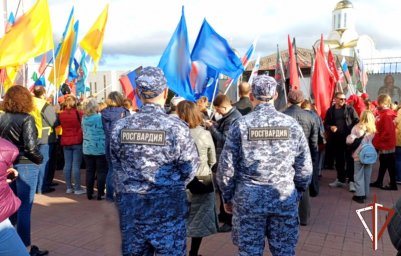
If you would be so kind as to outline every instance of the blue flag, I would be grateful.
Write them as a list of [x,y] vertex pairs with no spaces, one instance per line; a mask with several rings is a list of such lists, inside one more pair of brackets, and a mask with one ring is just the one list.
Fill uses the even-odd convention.
[[192,51],[191,57],[192,61],[200,60],[204,62],[205,64],[218,72],[234,78],[239,76],[244,70],[244,67],[240,59],[231,48],[226,40],[214,31],[212,27],[208,23],[205,18]]
[[34,86],[46,86],[46,84],[44,76],[41,76],[35,81]]
[[82,76],[84,80],[86,80],[88,71],[86,65],[85,58],[86,60],[86,54],[83,50],[82,54],[81,59],[79,64],[80,68],[82,71]]
[[164,73],[167,80],[168,87],[178,95],[188,100],[194,101],[193,93],[190,81],[191,61],[189,49],[187,30],[184,12],[184,7],[182,7],[182,15],[180,21],[165,50],[159,62],[158,67],[162,69]]
[[86,55],[86,54],[83,50],[79,64],[75,57],[74,60],[74,64],[77,68],[78,66],[77,72],[77,76],[78,74],[76,86],[77,95],[83,94],[88,91],[90,91],[90,87],[86,86],[85,83],[87,75],[87,69],[85,61]]
[[69,63],[69,73],[68,80],[70,81],[76,78],[78,78],[78,70],[79,66],[78,62],[75,58],[75,54],[77,47],[77,40],[79,24],[79,21],[76,21],[74,25],[74,36]]
[[219,91],[215,88],[218,84],[218,72],[209,67],[201,61],[192,61],[191,79],[191,83],[194,87],[194,95],[196,100],[203,96],[207,96],[210,102],[214,98],[213,96]]

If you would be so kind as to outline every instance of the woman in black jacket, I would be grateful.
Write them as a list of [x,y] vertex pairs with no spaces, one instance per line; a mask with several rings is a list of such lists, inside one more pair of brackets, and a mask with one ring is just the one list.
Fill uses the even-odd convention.
[[40,251],[37,246],[31,245],[31,211],[38,181],[39,165],[44,159],[39,151],[38,144],[38,132],[35,123],[34,118],[29,114],[34,108],[32,96],[28,90],[24,86],[15,85],[10,88],[5,95],[4,100],[0,109],[5,112],[0,112],[0,137],[12,142],[19,149],[19,154],[14,164],[14,168],[18,170],[19,175],[17,180],[11,184],[13,190],[21,201],[21,205],[18,211],[10,219],[14,226],[18,220],[17,231],[26,247],[30,248],[30,255],[47,255],[48,251]]

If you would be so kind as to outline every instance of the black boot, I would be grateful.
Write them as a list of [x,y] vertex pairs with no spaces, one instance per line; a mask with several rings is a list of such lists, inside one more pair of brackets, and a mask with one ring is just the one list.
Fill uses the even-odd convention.
[[365,203],[365,196],[353,196],[352,199],[353,200],[358,203],[363,204]]
[[370,183],[370,187],[382,188],[380,187],[382,187],[382,183],[379,183],[378,181],[374,181],[376,182]]
[[30,251],[30,256],[43,256],[48,255],[49,252],[46,250],[42,250],[42,251],[38,249],[40,248],[36,247],[38,246],[32,245]]

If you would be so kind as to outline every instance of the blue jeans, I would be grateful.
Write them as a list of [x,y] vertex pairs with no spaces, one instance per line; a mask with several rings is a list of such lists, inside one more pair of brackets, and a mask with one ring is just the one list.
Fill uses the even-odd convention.
[[113,168],[111,160],[111,158],[108,158],[107,160],[108,166],[108,170],[106,178],[106,200],[113,201],[114,199],[114,185],[113,172]]
[[401,147],[398,147],[397,145],[395,153],[396,155],[396,181],[401,182]]
[[50,161],[50,153],[52,152],[54,145],[53,143],[49,144],[41,144],[39,147],[40,153],[41,153],[43,157],[43,161],[39,166],[39,168],[38,183],[36,192],[39,193],[46,192],[49,188],[48,184],[47,179],[49,173]]
[[83,189],[81,188],[80,177],[80,168],[82,160],[82,147],[81,143],[76,145],[63,146],[64,156],[64,162],[65,160],[64,168],[63,170],[66,182],[67,189],[72,189],[71,172],[73,173],[75,183],[74,184],[74,189],[77,190]]
[[25,246],[18,235],[15,229],[11,224],[9,219],[7,219],[1,222],[0,223],[0,256],[7,256],[11,255],[16,256],[29,256],[29,255]]
[[18,211],[9,218],[13,224],[13,225],[17,224],[17,231],[26,247],[27,246],[31,245],[31,212],[37,185],[39,169],[39,166],[35,164],[17,164],[13,167],[18,170],[19,175],[15,182],[11,183],[11,186],[14,192],[21,201],[21,205]]
[[360,161],[354,161],[354,174],[355,192],[355,196],[364,196],[368,197],[369,195],[370,183],[372,171],[372,165],[365,164],[361,164]]

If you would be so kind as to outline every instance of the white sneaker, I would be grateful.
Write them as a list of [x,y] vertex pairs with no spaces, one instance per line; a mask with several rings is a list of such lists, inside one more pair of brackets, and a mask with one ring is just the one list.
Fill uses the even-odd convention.
[[354,182],[349,182],[349,191],[351,192],[355,192],[356,191],[355,184]]
[[338,180],[337,178],[334,182],[330,183],[329,184],[330,187],[345,187],[346,185],[347,184],[338,181]]
[[85,194],[86,193],[86,189],[78,189],[80,190],[75,190],[74,194],[78,195]]
[[66,191],[67,194],[71,194],[75,192],[74,191],[72,188],[68,188]]

